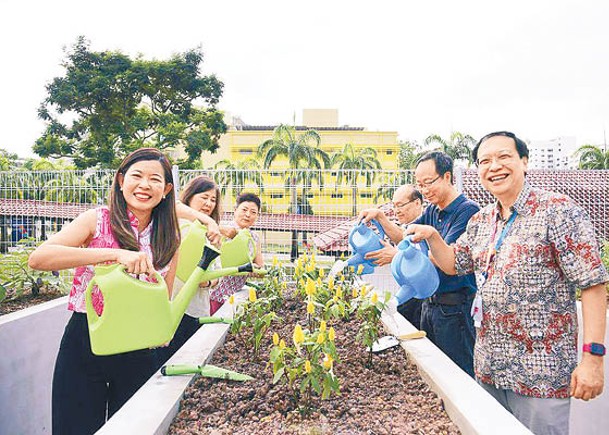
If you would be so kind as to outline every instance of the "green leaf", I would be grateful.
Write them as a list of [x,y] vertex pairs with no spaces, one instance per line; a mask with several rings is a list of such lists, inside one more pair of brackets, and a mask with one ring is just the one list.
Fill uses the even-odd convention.
[[285,368],[283,367],[282,366],[274,375],[272,383],[275,384],[278,382],[285,372]]

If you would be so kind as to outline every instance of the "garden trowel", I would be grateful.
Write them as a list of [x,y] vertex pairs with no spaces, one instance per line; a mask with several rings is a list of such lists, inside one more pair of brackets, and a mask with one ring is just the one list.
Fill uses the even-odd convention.
[[248,375],[225,369],[209,364],[201,365],[203,366],[193,365],[181,365],[166,365],[161,368],[161,373],[165,376],[169,376],[191,374],[199,374],[205,377],[237,381],[247,381],[255,379]]
[[372,351],[373,353],[377,353],[396,346],[400,344],[401,341],[423,338],[426,336],[425,331],[419,331],[421,330],[415,332],[401,335],[396,337],[397,336],[390,335],[382,337],[373,343],[372,348],[368,347],[368,351]]
[[233,320],[229,318],[221,317],[217,317],[207,316],[205,317],[199,317],[198,320],[199,324],[203,325],[204,324],[210,324],[219,323],[232,324]]

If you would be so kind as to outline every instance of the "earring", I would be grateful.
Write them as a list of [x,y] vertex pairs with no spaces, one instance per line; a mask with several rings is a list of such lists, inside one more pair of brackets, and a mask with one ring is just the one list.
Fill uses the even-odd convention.
[[123,190],[123,188],[121,186],[120,189],[121,193]]
[[163,195],[163,199],[166,199],[166,195]]

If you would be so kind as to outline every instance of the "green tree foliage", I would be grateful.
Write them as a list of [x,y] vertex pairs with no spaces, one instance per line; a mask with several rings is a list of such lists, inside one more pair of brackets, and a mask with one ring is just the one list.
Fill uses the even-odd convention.
[[471,152],[477,141],[472,136],[456,131],[457,132],[452,132],[448,140],[443,138],[439,135],[435,134],[429,136],[424,140],[425,145],[434,147],[434,149],[442,151],[449,155],[454,161],[461,160],[466,160],[469,166],[472,162]]
[[579,156],[579,169],[609,169],[609,150],[604,151],[600,147],[592,145],[584,145],[579,147],[575,154]]
[[[259,145],[257,153],[263,160],[263,165],[266,169],[270,168],[274,161],[280,158],[287,159],[290,171],[285,180],[285,189],[291,192],[290,210],[296,210],[298,206],[298,196],[297,185],[301,187],[300,197],[305,197],[315,179],[319,186],[323,186],[323,179],[317,171],[311,171],[310,169],[330,168],[330,158],[327,153],[320,148],[321,138],[315,130],[310,129],[301,134],[296,134],[296,128],[281,124],[274,129],[272,138],[265,141]],[[292,231],[291,259],[295,259],[297,255],[297,231]]]
[[258,161],[254,159],[248,159],[234,163],[229,160],[224,159],[214,165],[215,173],[214,178],[223,196],[229,191],[235,199],[240,192],[250,185],[254,185],[260,193],[264,192],[264,184],[260,170],[260,166]]
[[218,147],[218,139],[226,130],[222,115],[215,107],[222,94],[223,84],[214,75],[202,76],[199,71],[204,58],[200,48],[174,55],[168,60],[145,60],[139,57],[134,60],[119,52],[104,51],[100,52],[91,51],[87,40],[80,36],[74,46],[66,52],[66,57],[62,64],[65,74],[52,80],[47,86],[48,95],[39,107],[38,116],[46,122],[46,130],[32,148],[41,157],[72,157],[77,168],[101,167],[108,168],[116,167],[126,154],[145,145],[169,151],[182,144],[188,157],[178,163],[185,168],[197,166],[202,150],[214,152]]
[[358,149],[354,148],[352,144],[345,144],[342,150],[332,154],[331,161],[332,167],[338,169],[336,180],[336,186],[344,183],[351,187],[352,199],[352,215],[357,215],[357,202],[358,186],[357,182],[361,175],[364,177],[366,186],[370,187],[376,176],[377,171],[381,169],[381,165],[377,157],[376,150],[369,147]]
[[398,168],[401,169],[415,169],[417,161],[423,154],[419,146],[416,142],[406,141],[399,141]]
[[10,152],[0,147],[0,171],[9,171],[15,169],[17,165],[18,155]]

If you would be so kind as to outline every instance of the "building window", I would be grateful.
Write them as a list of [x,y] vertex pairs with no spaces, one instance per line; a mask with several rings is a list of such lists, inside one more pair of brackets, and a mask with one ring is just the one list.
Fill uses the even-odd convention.
[[341,199],[343,198],[343,194],[341,193],[332,193],[331,196],[331,198],[336,199]]
[[284,196],[284,194],[282,193],[274,193],[270,195],[271,199],[282,199]]
[[387,150],[386,153],[386,155],[391,155],[393,154],[393,150]]
[[282,174],[281,172],[273,171],[269,173],[271,174],[269,175],[274,176],[281,176]]
[[306,196],[308,199],[312,199],[315,198],[315,194],[311,193],[307,193]]
[[253,151],[252,149],[240,149],[239,152],[240,154],[245,155],[250,155],[254,152]]
[[371,193],[361,193],[361,198],[373,198],[373,194]]

